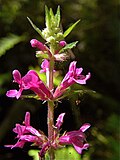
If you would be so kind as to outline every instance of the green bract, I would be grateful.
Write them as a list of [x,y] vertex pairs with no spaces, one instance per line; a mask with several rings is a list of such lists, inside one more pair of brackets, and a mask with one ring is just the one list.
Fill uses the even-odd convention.
[[69,49],[71,49],[76,46],[76,45],[78,42],[79,41],[74,41],[76,42],[73,42],[69,44],[68,44],[63,48],[58,52],[61,53]]
[[76,22],[67,29],[64,33],[64,39],[73,29],[80,21],[81,20],[79,20]]
[[[33,23],[30,19],[30,18],[27,17],[30,23],[35,30],[40,34],[42,38],[46,40],[48,43],[52,43],[52,46],[53,44],[56,49],[59,42],[60,41],[64,39],[73,29],[79,22],[81,20],[79,20],[73,24],[63,33],[61,29],[60,28],[60,7],[59,5],[56,12],[54,15],[52,8],[48,9],[47,5],[46,7],[45,5],[45,21],[46,29],[45,27],[42,31],[34,24]],[[64,49],[64,50],[73,48],[76,44],[78,42],[74,42],[72,43],[67,45]]]

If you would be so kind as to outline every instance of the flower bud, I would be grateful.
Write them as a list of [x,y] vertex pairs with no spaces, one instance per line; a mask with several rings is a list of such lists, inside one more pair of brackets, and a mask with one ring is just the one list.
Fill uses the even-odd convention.
[[45,51],[46,49],[46,48],[43,43],[42,43],[35,39],[32,39],[30,42],[32,47],[35,47],[42,51]]
[[62,48],[63,47],[66,45],[66,42],[64,41],[60,41],[59,44]]

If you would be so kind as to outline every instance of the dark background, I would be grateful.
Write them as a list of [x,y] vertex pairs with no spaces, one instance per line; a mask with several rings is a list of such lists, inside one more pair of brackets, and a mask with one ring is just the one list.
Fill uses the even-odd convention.
[[[32,100],[28,99],[22,100],[11,99],[5,96],[6,91],[17,86],[18,85],[12,84],[12,76],[11,74],[14,69],[18,69],[23,75],[27,72],[30,66],[34,67],[38,67],[38,62],[35,56],[35,50],[30,45],[29,41],[33,38],[35,38],[43,42],[42,38],[32,29],[26,17],[30,17],[37,26],[41,29],[45,28],[44,19],[44,9],[45,3],[48,7],[52,7],[55,12],[59,4],[61,8],[63,30],[65,30],[73,23],[80,19],[82,20],[66,39],[67,43],[68,43],[78,40],[79,42],[77,46],[73,51],[75,55],[75,59],[78,67],[82,66],[84,69],[84,74],[86,74],[90,71],[92,76],[85,87],[91,91],[88,93],[67,98],[62,101],[55,110],[55,120],[61,112],[66,112],[66,114],[63,126],[63,130],[68,130],[68,131],[77,129],[85,122],[89,122],[92,126],[87,132],[87,139],[91,146],[87,152],[87,159],[83,158],[85,160],[118,160],[119,150],[118,144],[120,139],[119,135],[120,127],[119,104],[120,94],[120,64],[119,39],[119,18],[118,11],[119,5],[117,0],[73,0],[75,1],[67,0],[33,0],[0,0],[0,160],[27,160],[31,159],[27,153],[31,147],[27,146],[23,149],[15,149],[11,150],[2,146],[8,144],[12,144],[16,142],[14,138],[16,134],[13,134],[12,129],[15,125],[15,123],[20,123],[23,121],[25,112],[30,110],[31,114],[31,123],[35,128],[40,129],[47,133],[46,119],[47,111],[46,103],[43,106],[41,101]],[[63,75],[68,71],[67,67],[72,59],[71,59],[66,62],[59,63],[58,68],[63,70]],[[83,87],[77,85],[73,86],[78,89]],[[91,92],[96,90],[96,93]]]

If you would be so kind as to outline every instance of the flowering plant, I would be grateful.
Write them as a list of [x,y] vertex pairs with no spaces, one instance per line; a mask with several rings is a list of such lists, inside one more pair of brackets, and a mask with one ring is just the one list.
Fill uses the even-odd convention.
[[46,78],[47,82],[45,83],[43,82],[36,71],[32,70],[28,71],[26,75],[22,77],[18,70],[13,70],[13,78],[14,78],[13,82],[18,83],[19,87],[19,90],[14,89],[7,91],[6,96],[19,99],[21,97],[24,90],[30,90],[36,95],[31,97],[38,100],[47,101],[48,109],[48,115],[47,119],[48,129],[48,137],[41,131],[37,130],[30,125],[30,113],[26,111],[25,119],[23,124],[16,124],[16,126],[13,130],[17,135],[18,141],[13,145],[4,145],[7,147],[11,147],[11,149],[17,147],[23,148],[25,143],[30,142],[34,145],[39,147],[40,149],[39,155],[40,159],[44,158],[47,151],[51,160],[55,159],[54,149],[55,150],[62,147],[66,145],[72,145],[79,154],[81,154],[82,150],[86,149],[90,146],[86,141],[84,132],[90,127],[90,123],[86,123],[82,125],[79,130],[74,131],[66,132],[61,135],[60,131],[63,120],[65,113],[62,113],[58,116],[56,124],[54,126],[54,115],[55,101],[58,101],[63,98],[66,94],[69,87],[76,83],[81,84],[81,85],[86,84],[86,82],[90,77],[90,72],[86,75],[82,75],[83,68],[76,68],[76,61],[71,62],[68,71],[60,84],[54,89],[54,72],[56,72],[54,68],[55,61],[64,61],[68,59],[67,50],[71,49],[76,46],[77,42],[73,42],[68,45],[64,39],[72,30],[78,23],[78,21],[72,25],[63,33],[60,28],[60,9],[59,5],[55,16],[51,8],[49,9],[45,6],[46,20],[46,28],[41,31],[41,30],[34,25],[32,21],[28,18],[29,21],[33,27],[41,36],[46,42],[44,44],[33,38],[30,42],[32,47],[39,49],[36,53],[36,57],[43,59],[40,72],[41,73],[46,72]]

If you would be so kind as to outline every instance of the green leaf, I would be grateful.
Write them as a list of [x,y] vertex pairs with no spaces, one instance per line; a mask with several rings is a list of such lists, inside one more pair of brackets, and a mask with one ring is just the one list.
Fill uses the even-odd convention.
[[28,151],[28,155],[32,157],[33,159],[34,160],[39,160],[39,153],[38,155],[39,151],[40,150],[34,150],[32,149]]
[[76,42],[73,42],[69,44],[68,44],[58,52],[61,53],[65,51],[66,50],[71,49],[76,46],[76,45],[78,42],[79,41],[74,41]]
[[57,23],[57,27],[59,27],[60,23],[60,6],[58,6],[57,11],[55,15],[56,23]]
[[65,37],[73,30],[73,28],[81,21],[79,20],[72,25],[65,31],[63,35],[65,39]]
[[76,94],[79,94],[79,96],[82,96],[87,93],[88,94],[95,94],[96,92],[92,90],[87,89],[73,90],[71,88],[67,88],[69,89],[62,95],[64,96],[61,96],[61,97],[57,99],[57,101],[62,99],[66,97],[72,96]]
[[51,20],[50,13],[47,6],[45,6],[45,19],[46,27],[49,28],[50,28],[51,24],[50,26],[51,23]]
[[44,39],[44,37],[41,30],[34,24],[33,23],[29,17],[27,17],[28,20],[34,29],[40,34],[43,39]]
[[[55,160],[66,160],[64,159],[73,160],[81,160],[81,156],[77,153],[73,147],[63,147],[63,148],[55,150],[55,158],[56,156]],[[32,149],[28,151],[28,155],[32,157],[33,159],[34,160],[39,160],[39,155],[38,157],[39,153],[38,155],[39,150],[34,150]],[[45,158],[45,160],[50,160],[48,153],[46,153]]]
[[14,47],[14,46],[22,41],[24,41],[26,37],[25,35],[20,36],[12,34],[10,34],[6,37],[4,37],[0,39],[0,57],[5,54],[7,50],[9,50]]

